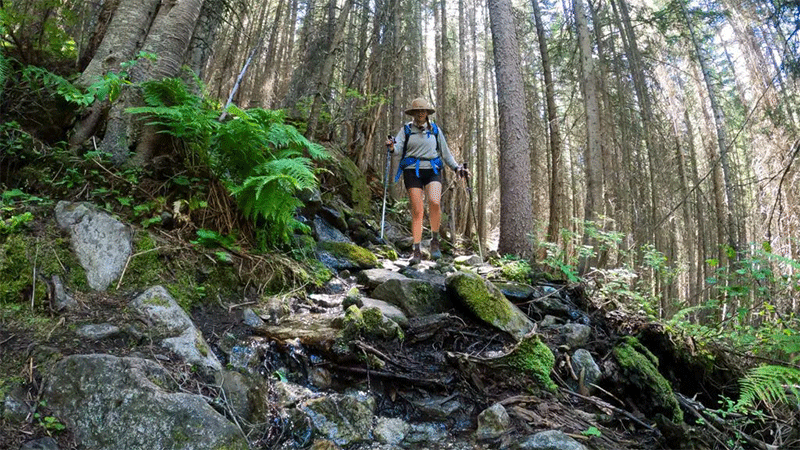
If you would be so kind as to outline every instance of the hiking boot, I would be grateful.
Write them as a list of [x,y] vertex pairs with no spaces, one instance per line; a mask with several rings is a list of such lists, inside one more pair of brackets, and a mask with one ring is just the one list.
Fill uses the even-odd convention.
[[438,259],[442,257],[439,240],[437,238],[436,240],[432,240],[430,246],[430,251],[431,259],[435,260]]
[[420,248],[415,248],[417,249],[414,249],[412,258],[409,261],[409,265],[415,265],[420,263],[422,259],[422,254]]

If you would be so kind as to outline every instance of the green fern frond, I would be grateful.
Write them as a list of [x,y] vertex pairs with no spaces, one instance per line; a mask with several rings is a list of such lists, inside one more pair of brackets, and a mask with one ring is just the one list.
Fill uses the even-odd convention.
[[202,98],[190,92],[183,80],[176,78],[163,78],[165,79],[146,81],[141,83],[143,98],[146,104],[152,106],[164,106],[168,107],[181,105],[186,106],[201,107],[203,102]]
[[741,392],[735,409],[742,410],[752,406],[759,400],[771,405],[782,403],[789,403],[789,397],[787,391],[795,397],[795,402],[800,396],[800,370],[795,368],[772,365],[763,365],[752,369],[748,373],[740,382]]

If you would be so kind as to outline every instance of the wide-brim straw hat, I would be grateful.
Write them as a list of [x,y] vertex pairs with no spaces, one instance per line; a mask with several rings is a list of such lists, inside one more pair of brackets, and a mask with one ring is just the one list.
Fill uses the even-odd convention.
[[413,111],[418,110],[426,110],[430,114],[435,114],[435,109],[423,98],[416,98],[411,102],[411,106],[405,110],[405,114],[409,115],[413,115]]

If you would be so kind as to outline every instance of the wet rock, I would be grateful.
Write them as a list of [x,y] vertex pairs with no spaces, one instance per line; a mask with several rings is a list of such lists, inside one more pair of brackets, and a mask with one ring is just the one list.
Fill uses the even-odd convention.
[[597,383],[602,376],[602,372],[597,364],[594,360],[590,352],[584,349],[577,349],[572,357],[571,362],[574,373],[579,377],[577,384],[580,391],[585,390],[584,394],[591,394],[597,389],[591,385]]
[[445,312],[451,308],[451,304],[446,297],[443,289],[425,281],[413,279],[391,279],[380,285],[373,291],[372,297],[385,301],[400,308],[410,317],[416,317]]
[[69,310],[76,308],[78,304],[76,300],[72,296],[65,287],[59,275],[52,275],[51,281],[53,288],[53,306],[56,311]]
[[534,323],[517,307],[505,298],[497,287],[477,275],[466,272],[459,272],[447,278],[447,289],[454,294],[457,299],[481,320],[499,329],[508,333],[516,339],[520,340],[534,329]]
[[331,242],[348,243],[352,244],[352,241],[338,229],[330,224],[328,221],[320,217],[316,217],[313,222],[314,233],[317,237],[317,240],[321,242]]
[[59,200],[55,208],[56,220],[60,227],[69,233],[72,247],[81,266],[85,269],[88,283],[91,288],[100,291],[105,291],[111,283],[120,276],[132,252],[132,232],[130,227],[118,221],[106,213],[97,210],[93,205],[86,203],[73,203]]
[[511,301],[517,303],[526,301],[534,295],[535,291],[533,287],[526,284],[514,282],[494,282],[495,286]]
[[345,446],[369,440],[375,406],[375,399],[365,394],[349,395],[335,394],[328,396],[309,399],[298,404],[297,409],[306,415],[310,421],[316,433],[322,437],[331,441],[340,446]]
[[444,424],[436,423],[421,423],[419,424],[411,424],[403,444],[410,444],[412,448],[422,448],[418,445],[429,443],[437,444],[448,440],[448,434]]
[[248,447],[238,428],[210,406],[204,397],[181,392],[170,374],[157,362],[138,358],[121,358],[110,355],[93,354],[69,356],[57,362],[45,383],[43,399],[56,417],[63,421],[83,448],[98,450],[150,450],[157,448],[195,450],[227,448],[244,450]]
[[342,232],[346,232],[348,229],[348,224],[345,218],[343,213],[339,210],[330,206],[322,206],[316,214],[337,229]]
[[225,395],[226,406],[239,418],[251,423],[256,419],[265,417],[269,410],[269,406],[267,402],[268,388],[263,379],[260,375],[253,376],[234,371],[225,370],[223,373],[221,387]]
[[26,442],[21,445],[19,450],[59,450],[60,448],[57,441],[51,437],[47,436],[42,438],[37,439]]
[[433,420],[443,420],[449,417],[456,412],[463,408],[462,403],[456,399],[448,397],[432,397],[416,400],[412,400],[412,403],[419,412],[426,417]]
[[480,440],[488,440],[497,438],[507,431],[510,423],[510,418],[505,408],[500,403],[496,403],[491,406],[480,413],[477,418],[478,426],[476,432],[476,438]]
[[551,315],[563,319],[570,319],[570,309],[560,298],[552,296],[546,296],[544,297],[536,298],[529,304],[533,312],[541,316]]
[[396,279],[398,280],[407,279],[407,277],[394,270],[382,268],[376,268],[361,271],[356,274],[356,280],[370,291],[371,291],[380,285],[391,279]]
[[529,436],[510,448],[517,450],[587,450],[586,447],[574,439],[562,432],[557,430],[548,430]]
[[278,381],[274,383],[273,388],[276,399],[276,405],[281,408],[291,408],[306,400],[318,396],[314,392],[307,388],[294,383],[283,381]]
[[79,327],[76,331],[76,334],[80,337],[91,340],[97,341],[118,335],[120,332],[120,328],[111,324],[90,324]]
[[218,378],[222,368],[221,364],[189,317],[166,290],[159,285],[149,289],[134,299],[130,306],[154,326],[152,330],[157,339],[161,339],[161,345],[171,350],[182,357],[186,362],[199,368],[203,374],[211,378]]
[[256,348],[246,343],[241,343],[244,345],[236,345],[232,346],[228,355],[228,363],[231,368],[248,372],[255,372],[260,364],[261,356]]
[[586,325],[575,323],[568,323],[563,326],[563,332],[567,345],[572,348],[581,347],[587,344],[591,334],[591,328]]
[[264,326],[265,324],[264,320],[259,316],[250,308],[245,308],[243,311],[243,323],[255,329],[258,329]]
[[259,317],[268,324],[274,325],[280,322],[284,318],[288,316],[291,312],[288,300],[283,296],[269,296],[262,300],[260,308],[258,310]]
[[313,386],[321,390],[325,390],[331,387],[332,382],[332,378],[331,374],[328,370],[323,367],[313,367],[309,372],[309,383]]
[[410,429],[410,425],[402,419],[396,418],[378,417],[373,432],[374,438],[379,442],[383,444],[388,444],[395,445],[399,444],[404,440]]

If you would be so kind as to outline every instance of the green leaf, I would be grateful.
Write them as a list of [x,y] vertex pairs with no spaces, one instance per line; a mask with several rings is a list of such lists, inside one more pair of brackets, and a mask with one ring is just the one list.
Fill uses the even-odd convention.
[[580,433],[583,435],[586,436],[600,436],[602,435],[601,431],[597,428],[593,426],[591,426],[586,430]]

